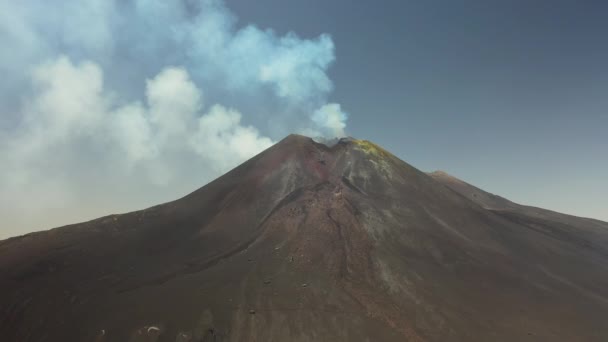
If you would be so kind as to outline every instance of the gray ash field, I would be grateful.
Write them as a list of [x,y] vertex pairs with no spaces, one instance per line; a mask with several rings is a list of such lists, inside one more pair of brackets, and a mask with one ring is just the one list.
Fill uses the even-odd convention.
[[427,174],[412,167],[371,142],[344,138],[330,147],[293,134],[218,179],[179,200],[142,210],[0,241],[0,341],[265,341],[608,341],[608,223],[519,205],[481,190],[441,172]]

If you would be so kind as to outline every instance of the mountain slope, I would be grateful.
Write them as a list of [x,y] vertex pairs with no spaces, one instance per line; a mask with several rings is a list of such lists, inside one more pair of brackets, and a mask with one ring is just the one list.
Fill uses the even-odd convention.
[[534,222],[520,211],[486,206],[454,190],[441,181],[410,166],[371,142],[343,138],[331,148],[294,134],[211,183],[177,201],[123,215],[115,215],[0,242],[0,341],[496,341],[605,341],[608,335],[604,320],[608,312],[608,256],[605,252],[608,225],[598,221],[589,227],[587,220],[569,217],[565,221]]
[[554,238],[577,244],[588,249],[596,249],[598,253],[608,254],[608,247],[606,243],[605,236],[608,224],[598,220],[573,216],[535,207],[517,204],[499,196],[489,193],[450,175],[442,171],[437,171],[429,173],[431,177],[472,201],[506,219],[530,229],[536,230]]

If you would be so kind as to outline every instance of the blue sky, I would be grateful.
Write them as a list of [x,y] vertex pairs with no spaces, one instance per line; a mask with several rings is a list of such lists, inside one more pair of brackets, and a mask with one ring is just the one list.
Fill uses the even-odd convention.
[[0,104],[0,214],[4,221],[0,238],[115,213],[139,209],[180,197],[209,181],[292,132],[326,136],[347,135],[372,140],[424,171],[441,169],[482,188],[515,201],[582,216],[608,220],[608,84],[607,5],[598,1],[383,1],[379,2],[267,0],[187,0],[171,2],[147,0],[116,1],[98,0],[67,1],[55,6],[34,0],[18,2],[0,2],[0,44],[11,47],[0,52]]
[[608,43],[607,3],[599,1],[423,1],[385,1],[377,2],[260,0],[253,5],[247,1],[230,1],[232,8],[242,20],[264,23],[281,32],[291,30],[312,36],[324,32],[330,33],[336,45],[336,62],[329,73],[336,86],[331,98],[338,100],[350,114],[347,131],[354,136],[375,141],[422,170],[442,169],[466,181],[515,201],[573,214],[608,220]]

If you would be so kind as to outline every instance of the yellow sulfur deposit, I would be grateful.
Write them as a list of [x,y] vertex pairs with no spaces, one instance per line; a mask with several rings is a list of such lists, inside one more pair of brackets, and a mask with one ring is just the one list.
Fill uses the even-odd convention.
[[379,146],[367,140],[354,140],[355,145],[362,151],[368,154],[371,154],[376,155],[382,157],[387,157],[391,154]]

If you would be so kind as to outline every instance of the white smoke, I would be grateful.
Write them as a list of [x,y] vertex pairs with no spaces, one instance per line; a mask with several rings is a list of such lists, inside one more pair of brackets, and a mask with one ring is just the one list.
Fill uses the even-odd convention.
[[310,114],[325,104],[333,85],[326,72],[335,59],[333,40],[326,33],[312,39],[302,39],[292,32],[280,37],[271,29],[261,29],[253,25],[238,26],[237,18],[218,0],[181,0],[175,1],[153,0],[98,0],[64,1],[58,4],[29,0],[24,1],[0,3],[0,43],[11,48],[11,53],[0,54],[0,71],[11,79],[11,86],[0,86],[0,95],[5,102],[10,102],[9,93],[22,93],[28,86],[28,80],[23,71],[34,65],[66,55],[76,61],[90,60],[98,64],[106,73],[107,84],[123,101],[142,95],[137,92],[142,80],[150,77],[170,64],[186,68],[195,84],[202,85],[215,97],[223,98],[228,96],[252,107],[260,107],[260,112],[273,113],[272,120],[284,121],[288,129],[276,133],[283,135],[293,131],[293,122],[298,124],[297,129],[324,129],[310,120]]
[[[182,169],[194,169],[201,179],[207,180],[228,170],[244,160],[272,145],[272,139],[260,135],[256,127],[241,125],[241,113],[216,104],[206,110],[202,100],[202,92],[190,79],[184,68],[167,67],[145,84],[145,101],[117,104],[114,96],[104,89],[103,74],[99,66],[91,62],[73,63],[65,56],[54,61],[37,67],[32,75],[36,96],[26,102],[22,110],[23,120],[19,129],[3,142],[4,153],[0,173],[2,180],[1,212],[3,217],[24,225],[57,220],[64,220],[69,214],[60,215],[56,212],[76,210],[92,215],[109,210],[123,210],[139,203],[129,203],[141,196],[136,193],[128,193],[149,185],[153,188],[171,186],[185,177],[192,177]],[[7,235],[16,229],[1,232]],[[140,195],[150,195],[149,190]]]
[[125,1],[93,0],[52,3],[33,1],[0,2],[0,45],[11,48],[0,54],[0,72],[4,75],[0,87],[0,215],[3,219],[0,238],[116,212],[132,210],[176,198],[198,187],[266,148],[279,138],[294,131],[335,136],[344,136],[346,116],[338,104],[327,104],[326,100],[333,87],[326,70],[335,59],[333,42],[328,35],[304,40],[292,32],[284,36],[249,25],[238,28],[236,18],[220,1],[210,0],[172,2],[143,0]]
[[[331,103],[322,106],[322,107],[315,111],[311,118],[319,127],[323,127],[329,132],[331,137],[335,137],[339,138],[345,136],[345,132],[344,132],[346,125],[347,114],[342,111],[340,104],[335,103]],[[325,135],[322,132],[321,135]]]

